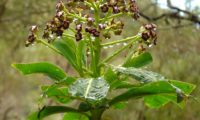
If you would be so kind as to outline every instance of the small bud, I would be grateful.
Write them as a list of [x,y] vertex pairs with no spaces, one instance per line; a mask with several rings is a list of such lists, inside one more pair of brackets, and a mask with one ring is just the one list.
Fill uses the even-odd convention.
[[105,39],[110,39],[111,38],[111,34],[108,32],[104,32],[103,35]]
[[88,26],[92,26],[93,25],[95,20],[93,19],[95,18],[89,17],[87,19],[87,24]]
[[57,12],[62,11],[63,11],[65,7],[63,1],[61,0],[57,3],[56,8]]
[[111,7],[113,8],[113,13],[115,14],[120,13],[120,9],[116,6]]
[[63,30],[59,29],[56,31],[55,32],[57,36],[62,36],[63,32]]
[[65,20],[64,19],[64,13],[65,12],[61,11],[56,13],[56,17],[61,21]]
[[76,30],[79,32],[81,32],[82,28],[82,24],[78,24],[77,26],[76,24]]
[[99,24],[99,29],[102,30],[106,28],[106,24]]
[[35,34],[38,32],[38,28],[35,24],[34,26],[31,26],[30,31],[31,32]]
[[122,29],[118,29],[114,31],[114,34],[117,35],[121,35],[122,31]]
[[50,36],[49,32],[46,30],[45,30],[42,37],[45,39],[48,39]]
[[141,44],[139,44],[138,49],[138,50],[140,53],[146,50],[146,48],[143,48],[145,47]]
[[116,6],[117,4],[117,0],[108,0],[108,5],[111,6]]

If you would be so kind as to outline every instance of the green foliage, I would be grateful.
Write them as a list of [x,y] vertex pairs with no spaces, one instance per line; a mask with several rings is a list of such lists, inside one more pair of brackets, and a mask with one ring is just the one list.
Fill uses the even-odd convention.
[[[129,99],[145,97],[146,101],[149,106],[151,106],[156,107],[154,106],[157,104],[156,108],[157,107],[160,106],[164,104],[168,101],[169,103],[169,99],[172,101],[174,101],[174,99],[172,99],[171,100],[171,95],[176,97],[175,98],[177,98],[179,95],[179,93],[183,93],[186,98],[188,94],[190,94],[195,88],[195,86],[191,84],[182,82],[179,82],[172,80],[168,81],[160,81],[148,83],[140,87],[136,87],[131,89],[124,93],[116,97],[111,100],[110,105],[112,105],[119,102],[126,101]],[[158,102],[160,103],[158,103],[156,98],[153,98],[152,100],[152,96],[155,96],[155,95],[159,97],[160,94],[168,99],[163,99]],[[151,100],[148,100],[148,96],[151,96],[150,99]],[[184,87],[180,87],[181,86],[185,86]],[[176,101],[178,99],[175,99]],[[157,103],[155,104],[155,101]],[[178,87],[176,86],[180,86]],[[178,94],[177,92],[178,90]]]
[[48,86],[42,86],[41,88],[43,92],[43,96],[47,96],[47,97],[51,98],[59,103],[67,103],[71,101],[70,97],[69,96],[68,89],[67,87],[63,87],[55,84],[54,85]]
[[40,120],[46,117],[54,114],[63,113],[69,112],[78,113],[80,114],[80,111],[77,110],[72,108],[61,106],[46,106],[48,107],[44,107],[38,112],[32,113],[28,118],[28,120]]
[[153,60],[153,59],[150,53],[146,52],[143,53],[139,55],[134,55],[127,59],[127,60],[124,64],[123,66],[126,67],[133,67],[138,68],[146,65],[152,62]]
[[[127,37],[127,38],[106,43],[102,43],[100,35],[104,36],[106,38],[110,38],[101,33],[112,31],[117,35],[122,31],[124,24],[120,21],[116,22],[112,19],[123,15],[120,13],[114,13],[118,11],[113,11],[114,16],[109,13],[103,18],[101,17],[100,8],[102,1],[90,2],[92,1],[84,2],[88,9],[92,8],[94,11],[94,18],[92,18],[92,25],[89,24],[91,20],[79,14],[69,12],[61,1],[57,4],[57,10],[58,12],[50,24],[51,29],[45,29],[45,32],[49,32],[57,38],[47,37],[48,42],[38,37],[37,30],[38,30],[36,26],[32,26],[26,45],[28,46],[36,42],[44,45],[66,58],[67,62],[74,68],[77,73],[73,76],[67,76],[65,72],[58,67],[49,63],[45,62],[25,64],[13,64],[12,66],[25,75],[36,73],[41,73],[46,75],[56,81],[51,85],[42,87],[43,96],[52,99],[56,102],[61,104],[65,104],[76,100],[80,102],[79,108],[75,109],[70,107],[62,106],[47,106],[29,116],[29,120],[39,120],[54,114],[61,113],[66,113],[63,118],[63,120],[100,120],[102,115],[105,110],[111,107],[118,109],[123,109],[128,101],[128,100],[133,99],[143,98],[146,105],[153,108],[158,108],[170,102],[174,103],[183,108],[185,102],[196,86],[188,83],[167,79],[157,73],[145,70],[140,68],[145,66],[152,62],[152,57],[150,53],[145,51],[144,46],[149,47],[149,45],[156,45],[156,25],[152,24],[149,24],[142,26],[139,32],[136,36]],[[128,52],[128,56],[122,66],[122,67],[112,65],[109,61],[128,48],[134,48],[133,45],[139,48],[126,52]],[[101,53],[102,48],[126,42],[127,44],[115,51],[106,58]],[[75,21],[75,31],[70,27],[71,32],[67,31],[68,27],[67,25],[71,23],[71,19]],[[124,89],[123,93],[119,93],[109,97],[109,92],[118,92],[118,89]],[[108,26],[101,30],[101,25],[103,21]],[[136,18],[137,16],[137,10],[133,14]],[[83,32],[82,27],[85,27],[85,32]],[[138,82],[131,81],[132,78]]]
[[63,120],[90,120],[88,118],[80,114],[76,113],[66,113],[63,118]]
[[141,83],[145,83],[159,81],[165,80],[165,78],[161,75],[157,73],[141,69],[135,68],[129,68],[117,67],[116,70],[117,71],[123,74],[128,75],[137,80],[141,82]]
[[94,79],[95,78],[79,79],[70,86],[69,87],[69,92],[70,92],[72,96],[84,98],[85,99],[97,101],[102,99],[106,97],[107,94],[109,89],[109,84],[102,78],[101,77]]
[[64,38],[62,39],[60,39],[54,42],[53,44],[55,47],[55,48],[59,50],[61,54],[62,55],[68,60],[69,64],[70,64],[77,70],[79,70],[79,67],[77,61],[76,50],[76,46],[73,40],[72,39]]
[[65,79],[67,77],[65,72],[58,67],[54,65],[47,62],[40,62],[38,63],[32,63],[16,64],[12,64],[13,67],[21,72],[22,74],[27,75],[31,74],[40,73],[44,74],[55,80],[59,81]]

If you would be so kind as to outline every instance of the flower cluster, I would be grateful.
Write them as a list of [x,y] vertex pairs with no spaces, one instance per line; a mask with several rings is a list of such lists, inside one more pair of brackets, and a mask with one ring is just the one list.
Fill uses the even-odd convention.
[[43,38],[51,40],[50,39],[52,34],[56,34],[56,36],[62,36],[65,29],[66,30],[68,29],[71,22],[72,22],[70,18],[67,17],[64,11],[65,7],[63,2],[61,1],[59,1],[56,6],[56,14],[51,21],[47,23],[45,28],[44,31]]
[[[121,35],[122,31],[123,31],[124,25],[122,21],[116,21],[118,20],[114,18],[116,17],[111,18],[107,18],[105,17],[123,15],[123,13],[130,15],[136,20],[139,18],[139,10],[138,8],[135,0],[128,0],[130,1],[122,0],[109,0],[101,1],[93,0],[95,1],[87,0],[67,0],[66,4],[62,3],[64,2],[60,0],[59,1],[56,6],[56,13],[54,17],[47,23],[45,29],[44,28],[43,38],[48,40],[48,42],[50,42],[55,39],[55,37],[63,36],[63,33],[70,28],[74,33],[74,36],[77,42],[81,40],[86,36],[90,35],[94,37],[97,37],[102,36],[106,39],[110,39],[111,37],[111,32],[112,32],[116,35]],[[26,45],[32,44],[36,37],[35,33],[32,32],[32,34],[30,34],[27,42]],[[94,4],[93,6],[93,2],[98,5],[96,10]],[[74,29],[71,27],[75,25]]]
[[157,43],[157,35],[156,30],[157,32],[157,26],[154,24],[146,24],[142,26],[141,31],[141,36],[145,44],[149,45],[148,46],[153,44],[156,45]]

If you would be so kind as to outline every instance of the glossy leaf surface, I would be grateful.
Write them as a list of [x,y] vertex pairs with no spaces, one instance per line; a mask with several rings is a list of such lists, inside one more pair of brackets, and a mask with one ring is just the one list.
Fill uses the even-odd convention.
[[69,87],[69,92],[70,92],[72,96],[79,97],[91,100],[100,100],[106,97],[107,94],[110,86],[109,85],[103,78],[99,77],[100,78],[86,78],[88,79],[81,78],[76,81],[70,86]]

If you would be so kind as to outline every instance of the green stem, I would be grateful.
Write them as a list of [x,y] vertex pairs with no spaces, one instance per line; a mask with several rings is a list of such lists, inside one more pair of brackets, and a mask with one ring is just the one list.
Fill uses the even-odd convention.
[[102,115],[105,110],[106,109],[93,109],[95,110],[91,110],[91,116],[89,120],[101,120]]
[[57,53],[62,54],[60,55],[64,55],[62,53],[50,44],[44,40],[40,39],[38,39],[37,42],[42,44],[46,46],[51,49]]
[[118,40],[111,42],[103,44],[101,44],[102,47],[112,45],[119,43],[127,42],[127,41],[137,38],[139,36],[132,36],[134,37],[130,37],[120,40]]
[[94,49],[95,55],[95,64],[96,72],[95,77],[101,76],[100,75],[100,67],[98,65],[100,60],[101,52],[100,40],[101,39],[97,38],[95,40],[95,51]]
[[62,34],[67,37],[75,38],[75,36],[64,33]]
[[100,19],[101,22],[104,22],[113,18],[119,17],[123,15],[125,13],[120,12],[120,13],[112,15],[111,16]]
[[100,65],[100,66],[107,62],[117,55],[130,46],[135,42],[141,39],[139,38],[141,37],[136,37],[135,39],[128,44],[117,51],[115,52],[110,56],[104,60],[103,61]]
[[87,22],[86,21],[86,19],[78,15],[71,13],[68,12],[67,15],[71,16],[80,20],[81,21]]

